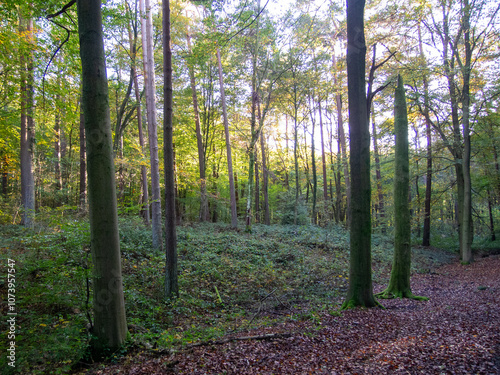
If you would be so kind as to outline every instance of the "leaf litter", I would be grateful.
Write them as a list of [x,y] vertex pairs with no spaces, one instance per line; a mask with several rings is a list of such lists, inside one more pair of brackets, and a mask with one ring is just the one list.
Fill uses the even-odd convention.
[[[117,363],[92,367],[83,373],[90,374],[128,374],[133,375],[150,374],[374,374],[500,374],[500,257],[484,258],[465,266],[458,263],[448,264],[428,273],[412,275],[412,290],[415,294],[430,297],[427,302],[404,299],[382,300],[385,309],[356,309],[337,313],[330,310],[320,312],[318,320],[290,320],[271,327],[265,327],[215,341],[193,345],[180,350],[163,352],[143,351],[123,358]],[[382,291],[384,285],[374,284],[374,292]],[[336,309],[343,301],[333,301]]]

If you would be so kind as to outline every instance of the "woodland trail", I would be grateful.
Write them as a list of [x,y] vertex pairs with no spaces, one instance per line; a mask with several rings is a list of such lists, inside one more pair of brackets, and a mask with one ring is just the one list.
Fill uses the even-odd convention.
[[[386,309],[359,309],[331,314],[325,311],[312,321],[289,321],[276,326],[239,334],[254,339],[228,340],[191,347],[173,354],[156,355],[150,352],[145,352],[124,358],[120,363],[87,370],[86,374],[280,374],[500,374],[500,257],[493,256],[480,259],[468,266],[456,263],[443,266],[427,274],[417,274],[412,277],[412,289],[415,294],[429,297],[430,301],[400,300],[381,300]],[[382,290],[383,285],[375,285],[375,292]]]

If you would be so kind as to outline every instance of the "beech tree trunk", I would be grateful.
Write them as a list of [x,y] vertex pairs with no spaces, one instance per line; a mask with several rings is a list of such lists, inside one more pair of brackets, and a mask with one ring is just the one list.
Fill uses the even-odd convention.
[[367,102],[365,86],[365,63],[366,47],[364,33],[364,0],[347,0],[347,35],[348,41],[347,56],[348,89],[349,111],[350,145],[351,193],[350,216],[350,259],[349,286],[346,299],[342,306],[343,309],[350,308],[357,306],[372,307],[377,305],[373,292],[371,266],[371,211],[370,154],[370,136],[367,109]]
[[77,0],[78,25],[82,66],[82,108],[84,115],[86,133],[89,209],[91,236],[91,245],[94,267],[94,277],[93,282],[94,296],[93,301],[94,321],[92,346],[102,355],[106,350],[116,351],[126,340],[127,328],[122,280],[115,183],[115,170],[114,165],[108,90],[102,29],[101,0]]
[[231,225],[232,229],[236,229],[238,225],[237,212],[237,203],[233,169],[232,160],[231,144],[230,139],[228,119],[224,85],[223,78],[220,50],[218,48],[217,51],[218,66],[219,74],[219,78],[221,98],[223,113],[223,117],[225,133],[226,149],[228,169],[229,186],[230,194]]
[[[149,0],[145,0],[144,9],[141,0],[141,14],[142,36],[144,63],[145,85],[147,116],[150,157],[151,171],[151,184],[152,202],[151,206],[152,220],[152,240],[154,249],[161,249],[163,244],[162,241],[161,202],[159,162],[156,110],[156,93],[154,67],[152,14]],[[142,11],[145,10],[145,15]]]
[[177,243],[175,208],[175,181],[174,174],[175,168],[173,144],[173,104],[172,63],[171,40],[170,30],[171,26],[170,17],[170,0],[163,0],[162,4],[163,16],[162,26],[163,28],[163,61],[164,79],[164,158],[165,180],[165,199],[166,221],[165,225],[166,237],[166,259],[165,282],[165,295],[167,299],[179,295],[178,278]]
[[[31,228],[34,226],[35,206],[35,185],[32,167],[33,163],[34,131],[33,108],[34,110],[33,75],[33,58],[31,53],[28,48],[28,52],[21,52],[20,61],[21,68],[20,73],[21,111],[20,144],[21,193],[22,217],[22,224],[26,227]],[[33,22],[31,18],[25,19],[20,10],[19,19],[19,30],[21,34],[26,33],[27,39],[27,43],[31,45],[33,38]]]

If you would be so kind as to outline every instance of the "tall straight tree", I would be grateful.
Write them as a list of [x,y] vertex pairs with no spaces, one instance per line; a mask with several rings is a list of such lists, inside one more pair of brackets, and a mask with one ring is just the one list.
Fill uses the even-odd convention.
[[163,59],[164,81],[164,159],[165,181],[165,211],[166,221],[165,225],[166,241],[166,247],[165,296],[168,298],[179,295],[178,284],[177,247],[175,201],[175,180],[174,175],[175,169],[173,143],[173,99],[172,66],[170,7],[170,0],[163,0],[162,4],[163,18],[162,24],[163,34]]
[[88,185],[89,213],[91,233],[91,245],[94,267],[93,285],[94,289],[94,322],[92,346],[101,353],[108,348],[113,351],[120,347],[126,339],[127,329],[122,281],[115,183],[115,172],[113,155],[110,114],[102,26],[101,0],[77,0],[78,23],[82,69],[82,108],[84,115],[86,138]]
[[33,161],[34,133],[34,124],[33,111],[34,107],[33,82],[33,59],[31,51],[31,45],[33,41],[33,22],[30,17],[26,18],[23,14],[23,9],[19,11],[19,30],[21,35],[26,35],[26,42],[23,48],[20,49],[20,81],[21,103],[20,154],[21,183],[22,221],[23,225],[27,227],[33,227],[34,223],[35,203],[35,185],[32,167]]
[[[187,63],[189,72],[190,82],[192,93],[193,105],[197,143],[199,167],[200,185],[200,208],[199,219],[201,223],[209,220],[209,212],[206,182],[206,152],[201,129],[198,99],[196,88],[196,83],[194,67],[192,63],[188,61]],[[187,42],[190,55],[192,55],[191,38],[189,34],[187,34]]]
[[152,202],[151,206],[152,220],[152,242],[155,249],[162,249],[161,208],[161,199],[158,146],[156,110],[156,94],[154,69],[153,38],[152,13],[149,0],[142,0],[140,4],[141,12],[141,21],[145,82],[146,104],[149,142],[151,173],[151,182]]
[[225,134],[226,148],[229,181],[230,197],[231,223],[231,228],[236,229],[238,225],[237,213],[236,196],[233,171],[232,158],[228,119],[224,85],[223,78],[220,49],[217,47],[217,54],[218,66],[220,89]]
[[405,92],[402,76],[398,75],[398,83],[395,93],[394,125],[396,138],[395,147],[395,166],[394,189],[395,234],[394,241],[394,255],[390,279],[387,289],[376,296],[383,298],[409,298],[422,300],[428,298],[414,296],[411,291],[410,282],[411,254],[411,220],[409,206],[409,161],[408,138],[408,121]]
[[370,137],[367,108],[367,102],[365,86],[365,63],[366,47],[364,33],[364,0],[347,0],[347,62],[348,84],[349,118],[350,151],[351,189],[350,216],[350,267],[349,286],[346,301],[342,304],[343,309],[359,306],[368,307],[373,307],[378,304],[373,295],[371,264],[371,197],[370,174]]

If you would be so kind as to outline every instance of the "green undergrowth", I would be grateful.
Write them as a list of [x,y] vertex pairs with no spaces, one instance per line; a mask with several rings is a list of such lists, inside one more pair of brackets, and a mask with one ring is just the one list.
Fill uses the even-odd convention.
[[[126,215],[119,220],[127,320],[131,335],[124,350],[110,355],[110,362],[136,350],[153,350],[184,346],[197,342],[216,339],[227,334],[286,321],[317,321],[322,311],[333,313],[339,308],[348,286],[349,234],[344,228],[334,225],[327,227],[279,225],[267,226],[255,224],[251,234],[231,229],[225,224],[192,224],[178,227],[179,298],[165,302],[163,295],[165,256],[162,251],[152,249],[149,229],[138,219]],[[92,319],[92,266],[88,220],[61,210],[44,213],[43,221],[33,230],[28,231],[18,226],[0,225],[0,289],[4,297],[7,292],[7,259],[15,259],[16,277],[16,369],[7,367],[5,354],[0,357],[0,367],[7,370],[2,373],[45,374],[67,373],[92,362],[92,358],[85,354],[89,340],[87,327]],[[374,278],[386,283],[392,259],[392,242],[388,236],[373,235],[373,260]],[[414,249],[414,272],[423,272],[444,262],[442,252],[436,250]],[[9,328],[4,318],[1,323],[2,337],[6,337]],[[1,339],[0,352],[6,353],[7,340]],[[2,304],[2,316],[6,316],[6,304]]]

